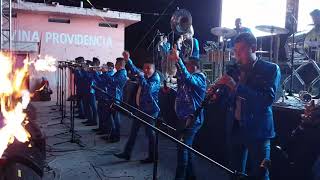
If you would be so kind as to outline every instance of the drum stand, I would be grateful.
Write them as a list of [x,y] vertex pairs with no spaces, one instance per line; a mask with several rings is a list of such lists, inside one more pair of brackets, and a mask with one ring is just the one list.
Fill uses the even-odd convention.
[[288,96],[293,96],[293,75],[295,70],[294,67],[294,57],[295,45],[296,47],[295,42],[295,33],[293,33],[292,40],[292,44],[291,57],[290,61],[291,71],[290,78],[291,76],[290,80],[290,84],[288,94]]
[[225,54],[227,41],[226,36],[222,36],[223,39],[222,44],[222,51],[223,49],[222,54],[222,76],[224,74],[225,68]]
[[292,15],[291,14],[292,22],[292,42],[291,57],[290,61],[291,69],[291,73],[290,84],[288,94],[288,96],[293,96],[293,75],[295,70],[294,67],[294,52],[296,47],[295,40],[295,28],[297,24],[296,18]]

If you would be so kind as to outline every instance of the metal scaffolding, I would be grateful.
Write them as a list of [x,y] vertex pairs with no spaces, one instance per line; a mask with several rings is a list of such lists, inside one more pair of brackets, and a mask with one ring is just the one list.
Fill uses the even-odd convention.
[[1,51],[5,50],[10,52],[12,49],[12,0],[0,0],[0,15],[1,13],[0,22],[0,32],[1,30],[0,37],[0,49]]

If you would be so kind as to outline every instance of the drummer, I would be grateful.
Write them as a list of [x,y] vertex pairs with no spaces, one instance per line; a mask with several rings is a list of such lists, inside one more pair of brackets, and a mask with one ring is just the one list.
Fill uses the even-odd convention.
[[317,61],[320,61],[320,10],[318,9],[314,9],[310,14],[310,15],[312,18],[314,24],[314,28],[309,32],[308,33],[305,39],[305,44],[304,48],[305,48],[310,58]]
[[237,35],[231,38],[228,44],[228,48],[230,48],[230,49],[234,47],[234,40],[239,34],[244,33],[252,33],[250,29],[251,28],[244,27],[242,26],[242,22],[241,18],[236,18],[235,21],[235,27],[234,29],[237,33]]
[[234,30],[238,31],[237,32],[237,34],[244,33],[252,33],[250,29],[246,27],[243,27],[242,25],[241,18],[236,18],[235,22],[235,26]]

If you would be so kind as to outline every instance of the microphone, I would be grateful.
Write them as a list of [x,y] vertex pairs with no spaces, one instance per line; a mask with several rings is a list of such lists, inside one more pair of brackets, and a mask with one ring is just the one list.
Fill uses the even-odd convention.
[[157,35],[161,35],[159,36],[164,35],[166,34],[160,32],[158,28],[157,31]]

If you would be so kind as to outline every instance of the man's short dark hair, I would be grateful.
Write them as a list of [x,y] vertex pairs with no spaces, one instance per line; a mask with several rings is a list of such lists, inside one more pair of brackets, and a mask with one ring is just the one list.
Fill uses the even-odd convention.
[[194,57],[189,57],[188,60],[184,61],[188,64],[192,64],[190,65],[197,67],[199,70],[200,66],[200,60],[198,58]]
[[76,63],[84,63],[85,60],[84,57],[80,56],[76,58],[75,59]]
[[117,58],[116,59],[116,64],[119,63],[122,65],[120,66],[125,66],[126,63],[123,57],[119,57]]
[[90,60],[85,60],[86,65],[91,66],[93,66],[93,62]]
[[153,60],[153,58],[149,56],[148,55],[145,59],[144,64],[153,64],[151,65],[155,66]]
[[109,67],[113,67],[114,69],[114,63],[110,62],[108,62],[105,64]]
[[251,33],[242,33],[240,34],[236,37],[234,42],[236,43],[234,44],[242,42],[246,44],[250,47],[257,47],[257,40],[253,34]]
[[100,65],[100,61],[97,57],[93,57],[92,62],[93,65],[95,66],[99,66]]
[[320,10],[318,9],[314,9],[316,10],[314,10],[309,14],[313,17],[320,17]]

